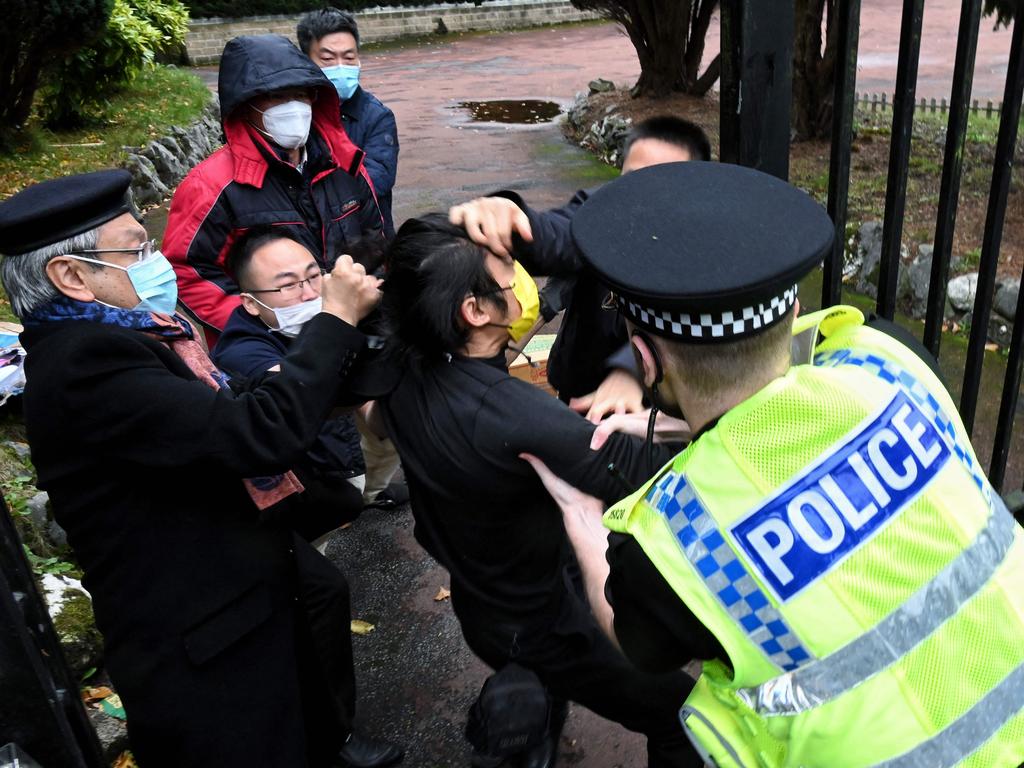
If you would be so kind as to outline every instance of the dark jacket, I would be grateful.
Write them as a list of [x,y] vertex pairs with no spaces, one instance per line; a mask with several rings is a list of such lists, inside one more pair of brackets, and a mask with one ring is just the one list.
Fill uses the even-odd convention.
[[341,117],[346,132],[353,143],[365,152],[364,166],[372,180],[377,202],[383,217],[385,234],[390,238],[394,233],[392,210],[392,189],[396,181],[399,150],[399,141],[394,113],[371,93],[358,86],[353,95],[341,104]]
[[[314,443],[302,458],[291,467],[306,489],[283,509],[274,511],[272,517],[285,521],[304,538],[310,541],[356,518],[362,510],[362,494],[347,480],[365,473],[365,463],[360,444],[360,436],[352,415],[331,416],[324,422]],[[267,372],[284,359],[295,340],[272,331],[257,317],[250,314],[240,305],[232,314],[211,354],[213,361],[225,373],[245,379],[248,386],[275,375]]]
[[503,191],[496,194],[512,200],[526,213],[530,221],[533,239],[530,244],[516,237],[514,254],[532,274],[553,276],[563,280],[560,292],[568,297],[557,338],[550,352],[547,369],[548,379],[563,400],[588,394],[597,388],[612,368],[635,370],[631,352],[628,348],[628,336],[624,322],[616,310],[603,308],[609,292],[583,264],[571,236],[570,228],[573,215],[588,200],[589,192],[580,189],[564,207],[539,213],[531,208],[514,192]]
[[309,322],[276,375],[250,394],[210,389],[165,345],[133,330],[87,322],[61,323],[27,329],[20,337],[29,354],[23,412],[40,487],[48,492],[56,520],[66,530],[94,602],[97,624],[104,637],[106,666],[127,710],[129,735],[137,760],[145,766],[306,766],[307,735],[302,711],[310,689],[295,660],[310,656],[295,639],[302,617],[298,607],[292,534],[285,528],[263,524],[240,479],[281,472],[310,446],[364,337],[334,316],[320,315]]
[[[353,144],[340,124],[338,94],[319,69],[286,38],[276,35],[238,37],[228,42],[220,63],[219,84],[223,128],[228,143],[193,169],[180,184],[173,197],[162,249],[177,272],[180,300],[203,323],[211,346],[239,301],[237,285],[225,271],[225,257],[232,243],[249,227],[270,224],[286,226],[328,269],[337,257],[362,236],[382,236],[382,221],[363,162],[364,153]],[[313,121],[306,147],[308,158],[301,172],[280,157],[278,151],[248,123],[239,107],[255,97],[288,87],[315,88],[318,96],[313,105]]]
[[503,355],[489,361],[452,355],[451,360],[405,367],[402,379],[393,392],[380,401],[390,435],[399,452],[409,485],[418,542],[450,572],[453,606],[461,618],[471,612],[482,622],[519,620],[541,624],[557,612],[564,589],[560,576],[568,551],[560,512],[529,465],[518,456],[525,451],[541,457],[560,478],[611,503],[635,487],[622,478],[629,477],[637,487],[673,451],[658,445],[653,465],[639,441],[615,433],[599,452],[589,448],[594,426],[546,393],[508,374]]

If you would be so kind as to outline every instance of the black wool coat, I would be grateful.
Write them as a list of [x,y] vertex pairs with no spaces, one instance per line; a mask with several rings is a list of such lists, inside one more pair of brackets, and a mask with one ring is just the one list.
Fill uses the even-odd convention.
[[172,349],[133,330],[85,322],[59,323],[27,329],[21,337],[28,352],[24,412],[39,486],[49,493],[56,520],[64,527],[81,566],[104,640],[108,670],[126,708],[131,745],[142,766],[306,766],[307,740],[302,709],[311,701],[309,677],[300,672],[297,655],[309,661],[295,631],[302,618],[297,599],[291,537],[287,529],[263,524],[240,479],[280,472],[296,461],[313,442],[364,336],[337,318],[321,314],[309,322],[282,364],[282,372],[246,395],[211,388],[199,381]]

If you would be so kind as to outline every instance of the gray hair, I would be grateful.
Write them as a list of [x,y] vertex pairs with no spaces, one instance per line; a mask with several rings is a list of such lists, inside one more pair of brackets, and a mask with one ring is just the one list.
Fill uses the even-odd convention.
[[4,255],[0,262],[0,278],[14,312],[19,317],[23,317],[40,306],[56,298],[60,295],[46,273],[46,267],[50,260],[58,256],[84,250],[95,249],[98,241],[99,228],[95,228],[76,236],[20,255],[10,256]]

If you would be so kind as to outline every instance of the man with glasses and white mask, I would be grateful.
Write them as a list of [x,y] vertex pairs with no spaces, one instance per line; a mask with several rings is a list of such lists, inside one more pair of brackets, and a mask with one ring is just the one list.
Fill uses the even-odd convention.
[[[307,321],[321,310],[322,269],[309,250],[279,227],[259,227],[251,230],[235,243],[227,259],[228,270],[240,288],[241,305],[231,314],[220,338],[211,352],[213,359],[222,370],[255,383],[280,371],[280,362]],[[365,479],[365,466],[358,432],[351,414],[341,414],[330,418],[324,423],[316,442],[294,469],[306,489],[299,497],[301,513],[288,516],[295,530],[322,551],[329,533],[358,516],[362,509],[361,493]],[[354,406],[358,402],[351,397],[346,404]]]
[[[147,768],[250,765],[284,766],[381,765],[351,726],[336,708],[334,691],[345,684],[345,657],[326,658],[317,632],[328,624],[340,638],[349,635],[347,586],[334,569],[289,528],[261,518],[261,512],[303,491],[290,467],[311,446],[366,340],[355,327],[379,301],[378,281],[344,255],[321,281],[321,310],[305,324],[274,376],[247,391],[235,392],[198,343],[190,325],[174,312],[177,296],[172,270],[130,212],[128,172],[113,169],[34,184],[0,204],[0,277],[12,307],[26,328],[20,338],[27,351],[24,419],[40,488],[48,492],[54,517],[65,530],[92,598],[97,625],[104,638],[105,666],[126,708],[129,739],[136,758]],[[315,573],[321,612],[311,616],[306,600]]]
[[320,267],[330,270],[339,254],[349,251],[352,244],[363,237],[382,237],[383,222],[364,163],[364,153],[346,134],[340,120],[338,92],[318,67],[286,38],[276,34],[235,37],[226,44],[220,63],[218,86],[226,145],[191,170],[173,195],[163,247],[176,272],[182,304],[200,320],[211,348],[234,309],[240,304],[238,286],[225,270],[225,260],[232,243],[251,227],[269,224],[285,228],[314,255]]

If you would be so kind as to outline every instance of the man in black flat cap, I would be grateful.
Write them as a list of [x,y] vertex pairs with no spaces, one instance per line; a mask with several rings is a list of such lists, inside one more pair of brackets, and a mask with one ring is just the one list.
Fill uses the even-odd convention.
[[694,435],[687,448],[632,494],[604,512],[605,531],[595,524],[605,507],[553,475],[536,457],[527,457],[561,507],[600,624],[637,666],[653,671],[676,668],[696,657],[704,661],[701,677],[679,711],[682,726],[708,763],[721,766],[1018,765],[1024,757],[1024,653],[1001,650],[1019,645],[1024,586],[1020,530],[981,471],[953,402],[929,362],[889,333],[870,326],[858,310],[841,305],[797,318],[797,282],[817,265],[832,245],[833,225],[821,207],[799,190],[754,170],[729,165],[672,164],[630,174],[598,191],[575,216],[572,234],[586,264],[609,286],[628,325],[648,393],[658,408],[688,421]]
[[[350,621],[347,588],[334,568],[285,527],[261,520],[261,511],[303,490],[288,469],[311,444],[366,340],[354,326],[379,302],[379,281],[343,255],[322,284],[322,311],[307,322],[281,363],[280,373],[245,392],[235,393],[195,339],[192,327],[174,312],[177,294],[173,270],[129,211],[129,173],[117,170],[60,178],[31,186],[0,204],[0,277],[13,308],[26,327],[21,338],[27,352],[24,418],[40,487],[49,493],[55,518],[67,532],[93,600],[97,624],[104,637],[106,667],[125,705],[132,748],[142,766],[262,766],[385,765],[401,756],[392,746],[351,736],[351,714],[337,705],[339,690],[351,684],[351,659],[342,643],[324,643],[323,627],[346,639]],[[319,608],[315,618],[302,608],[314,587]]]

